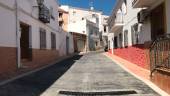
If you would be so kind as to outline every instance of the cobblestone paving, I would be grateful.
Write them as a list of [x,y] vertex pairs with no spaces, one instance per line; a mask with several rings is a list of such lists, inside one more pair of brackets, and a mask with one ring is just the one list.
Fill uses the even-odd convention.
[[[138,93],[137,94],[129,95],[122,95],[125,96],[159,96],[158,94],[141,81],[137,79],[125,71],[120,67],[108,58],[101,53],[97,53],[93,52],[94,53],[89,53],[81,57],[82,56],[76,56],[67,60],[61,62],[43,70],[22,78],[10,83],[3,86],[0,86],[0,96],[53,96],[66,96],[64,95],[58,95],[59,91],[63,91],[84,92],[103,92],[129,90],[134,90]],[[112,95],[106,95],[109,96],[114,96]],[[80,94],[76,96],[81,96]],[[118,95],[113,95],[116,96],[120,96]],[[86,96],[88,95],[84,95],[82,96]]]

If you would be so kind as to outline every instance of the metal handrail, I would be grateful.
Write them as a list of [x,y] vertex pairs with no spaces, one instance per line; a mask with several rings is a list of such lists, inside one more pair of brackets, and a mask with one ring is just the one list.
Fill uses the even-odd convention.
[[158,36],[156,40],[153,41],[150,47],[150,63],[151,75],[151,77],[153,73],[158,69],[162,68],[168,70],[170,70],[170,34],[166,34],[164,35]]

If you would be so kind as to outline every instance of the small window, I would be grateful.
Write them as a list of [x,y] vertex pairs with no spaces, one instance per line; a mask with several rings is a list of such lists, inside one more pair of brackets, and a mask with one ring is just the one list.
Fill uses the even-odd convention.
[[125,30],[124,33],[124,44],[126,48],[128,45],[128,30]]
[[55,51],[56,47],[56,34],[55,33],[51,33],[51,49],[54,49]]
[[76,15],[76,11],[73,11],[73,15]]
[[98,46],[98,42],[96,42],[96,46]]
[[127,5],[127,0],[124,0],[125,5]]
[[122,43],[123,39],[122,34],[121,32],[119,35],[119,44],[120,46],[118,47],[122,47]]
[[133,45],[138,44],[139,40],[138,31],[138,24],[134,24],[131,28],[132,39],[132,43]]
[[53,20],[55,20],[55,17],[53,11],[54,13],[53,8],[54,7],[50,7],[50,15]]
[[106,30],[106,25],[104,25],[104,33],[106,33],[107,29]]
[[62,27],[64,22],[63,21],[59,21],[59,26]]
[[59,15],[60,19],[63,15],[63,13],[60,12]]
[[46,30],[41,28],[40,29],[40,49],[46,49]]
[[122,4],[122,8],[121,8],[123,13],[126,14],[127,14],[127,0],[124,0],[124,3]]
[[92,14],[92,17],[95,18],[97,16],[94,14]]
[[93,30],[90,30],[90,35],[93,35]]

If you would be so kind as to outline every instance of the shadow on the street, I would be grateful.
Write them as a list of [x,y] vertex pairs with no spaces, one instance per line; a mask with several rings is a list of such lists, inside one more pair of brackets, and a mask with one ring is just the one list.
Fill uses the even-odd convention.
[[47,89],[63,75],[64,75],[64,73],[68,71],[73,64],[83,56],[81,55],[77,55],[73,57],[60,62],[52,66],[40,71],[24,77],[14,81],[8,84],[1,86],[0,87],[0,96],[38,96],[44,92]]

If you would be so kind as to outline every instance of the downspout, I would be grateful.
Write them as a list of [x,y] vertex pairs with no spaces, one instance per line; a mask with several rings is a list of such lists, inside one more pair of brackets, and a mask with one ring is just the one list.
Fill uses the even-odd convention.
[[16,16],[16,40],[17,54],[17,68],[21,68],[21,57],[20,44],[20,37],[21,33],[20,35],[19,25],[18,14],[18,2],[19,1],[15,0],[15,8],[16,8],[15,10],[16,14],[15,12]]

